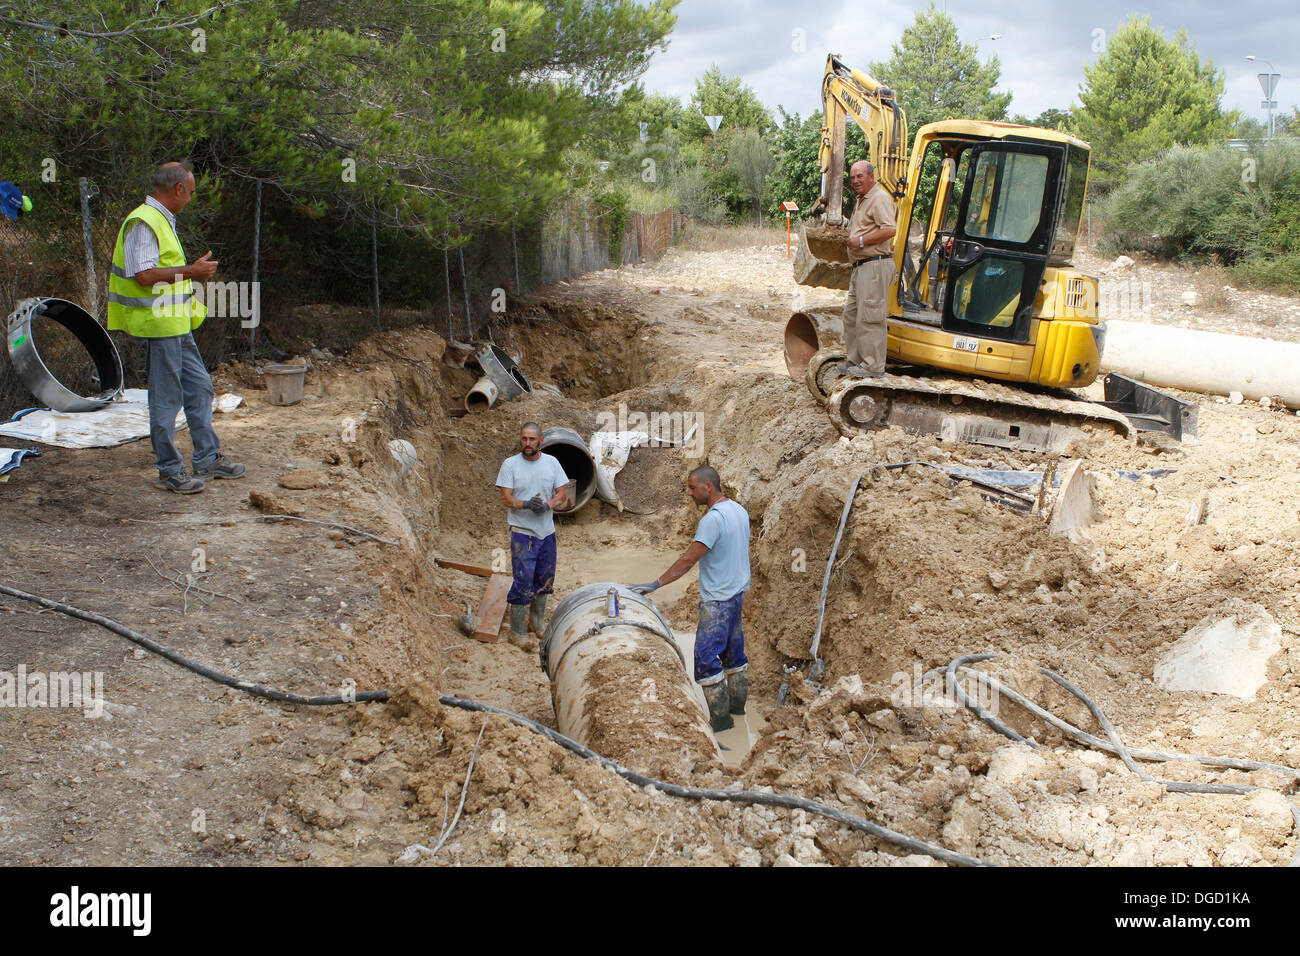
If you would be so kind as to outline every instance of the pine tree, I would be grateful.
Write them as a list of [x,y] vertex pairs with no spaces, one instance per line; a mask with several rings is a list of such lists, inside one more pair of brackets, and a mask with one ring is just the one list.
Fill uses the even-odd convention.
[[1174,145],[1206,144],[1226,138],[1236,117],[1220,110],[1220,99],[1224,90],[1224,73],[1215,69],[1211,60],[1201,62],[1187,36],[1181,29],[1172,41],[1150,25],[1149,18],[1132,17],[1116,30],[1098,61],[1085,69],[1079,95],[1082,106],[1075,114],[1076,133],[1093,145],[1094,182],[1103,190],[1114,185],[1122,172],[1130,165],[1159,155]]

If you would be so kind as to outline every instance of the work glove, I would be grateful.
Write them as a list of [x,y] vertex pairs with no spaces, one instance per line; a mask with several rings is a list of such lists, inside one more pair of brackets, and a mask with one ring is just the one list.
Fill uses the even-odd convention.
[[660,587],[657,580],[650,583],[631,585],[630,590],[643,595],[649,594]]
[[537,514],[542,514],[549,510],[549,506],[541,497],[539,493],[532,498],[525,502],[525,507]]

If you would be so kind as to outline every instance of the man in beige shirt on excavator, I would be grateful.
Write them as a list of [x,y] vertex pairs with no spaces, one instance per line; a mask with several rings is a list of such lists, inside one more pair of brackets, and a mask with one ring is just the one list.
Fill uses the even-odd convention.
[[885,371],[887,344],[886,310],[888,293],[894,274],[892,240],[896,233],[895,203],[885,189],[876,183],[873,164],[864,160],[855,162],[850,169],[850,183],[858,198],[849,223],[848,253],[852,266],[851,277],[843,312],[844,339],[849,363],[845,373],[861,378],[879,375]]

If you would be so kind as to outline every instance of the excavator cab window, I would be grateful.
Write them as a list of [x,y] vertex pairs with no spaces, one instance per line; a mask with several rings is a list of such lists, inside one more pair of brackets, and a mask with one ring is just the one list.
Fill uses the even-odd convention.
[[[903,265],[903,281],[899,289],[900,304],[911,313],[940,308],[948,245],[938,233],[951,233],[955,228],[966,181],[968,142],[947,141],[933,141],[927,146],[907,228],[907,247]],[[936,314],[934,325],[940,323]]]
[[978,145],[968,150],[969,163],[952,242],[944,306],[943,329],[954,332],[1018,342],[1028,342],[1033,307],[1050,251],[1059,205],[1065,164],[1064,147],[1053,143],[1006,140]]

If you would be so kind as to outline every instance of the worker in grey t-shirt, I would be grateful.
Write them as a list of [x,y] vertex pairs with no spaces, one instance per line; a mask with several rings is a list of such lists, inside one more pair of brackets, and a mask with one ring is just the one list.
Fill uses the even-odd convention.
[[510,609],[511,642],[526,649],[530,647],[527,632],[529,610],[533,629],[540,637],[542,632],[547,596],[552,593],[556,566],[556,545],[553,509],[569,504],[574,483],[567,477],[557,459],[540,451],[542,428],[531,421],[522,427],[520,435],[520,453],[505,460],[498,473],[496,485],[500,490],[502,503],[509,511],[513,584],[507,598]]
[[694,655],[695,678],[701,685],[709,705],[712,727],[716,732],[734,726],[732,715],[744,714],[747,697],[747,665],[741,619],[744,594],[750,583],[749,547],[750,541],[749,518],[745,508],[721,494],[719,477],[715,469],[705,465],[691,471],[686,489],[694,504],[710,508],[699,522],[693,543],[664,574],[651,583],[631,586],[636,592],[647,594],[682,577],[698,560],[700,600]]

